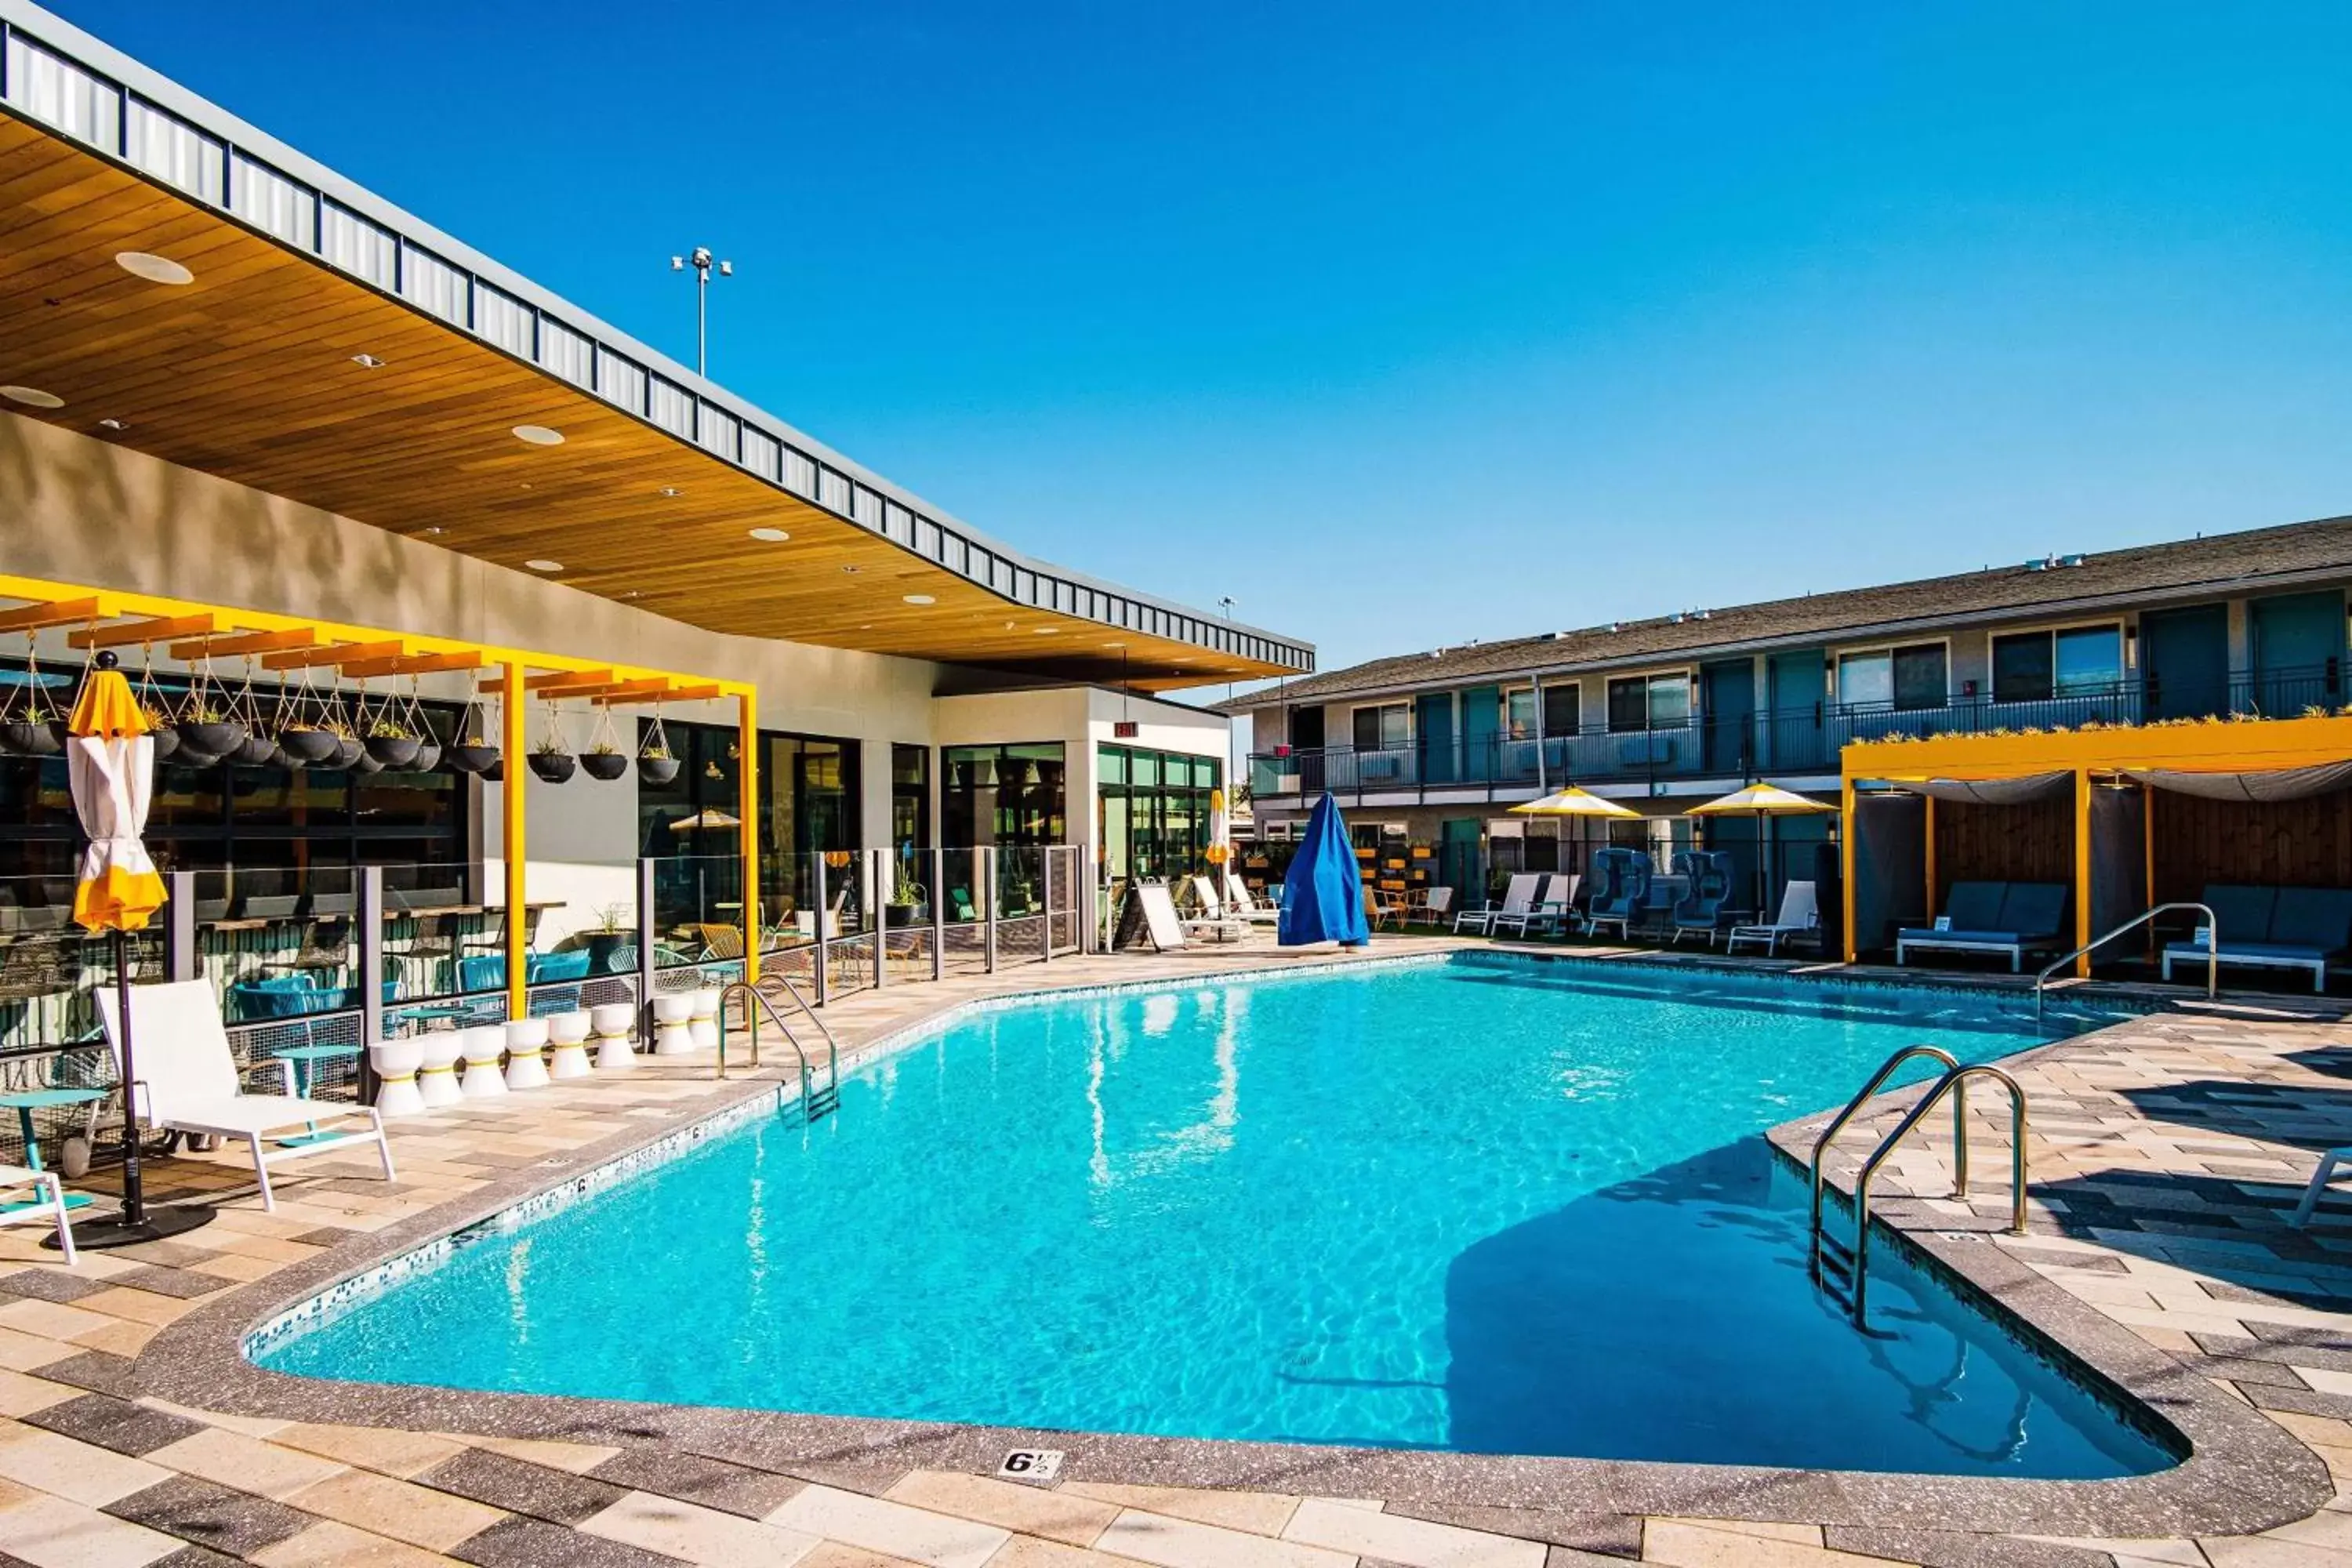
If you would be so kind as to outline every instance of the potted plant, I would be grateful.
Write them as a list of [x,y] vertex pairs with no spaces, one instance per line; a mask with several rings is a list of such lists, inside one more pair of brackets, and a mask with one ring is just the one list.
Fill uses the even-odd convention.
[[152,691],[151,687],[142,687],[140,699],[142,713],[153,746],[153,758],[158,763],[170,759],[178,751],[180,742],[173,717],[163,702]]
[[606,707],[600,711],[598,723],[590,746],[579,758],[580,765],[592,778],[610,782],[621,778],[627,771],[628,758],[618,743],[618,737],[613,731],[610,708]]
[[561,737],[551,731],[536,744],[527,759],[530,771],[544,782],[559,784],[571,779],[578,764],[578,758],[564,751]]
[[348,722],[339,718],[327,721],[326,732],[333,739],[333,749],[327,763],[331,767],[348,770],[352,768],[365,753],[364,744]]
[[924,892],[911,877],[907,861],[894,859],[892,884],[886,901],[885,914],[886,927],[908,927],[920,923],[924,907]]
[[637,765],[641,780],[658,785],[669,784],[677,778],[681,769],[681,762],[674,754],[667,742],[666,731],[656,712],[650,721],[637,755]]
[[410,771],[419,773],[431,772],[438,767],[443,754],[442,745],[428,725],[420,721],[418,727],[418,751],[407,766]]
[[595,923],[577,934],[578,943],[591,952],[590,967],[592,974],[610,973],[613,952],[635,941],[629,905],[611,904],[595,910]]
[[285,755],[302,764],[329,763],[339,751],[339,737],[322,723],[295,716],[278,725],[277,746]]
[[177,729],[180,746],[188,752],[215,761],[241,746],[247,738],[245,728],[202,691],[192,691],[183,707]]
[[407,723],[387,712],[379,711],[368,723],[363,743],[366,755],[381,768],[405,769],[415,764],[422,742]]

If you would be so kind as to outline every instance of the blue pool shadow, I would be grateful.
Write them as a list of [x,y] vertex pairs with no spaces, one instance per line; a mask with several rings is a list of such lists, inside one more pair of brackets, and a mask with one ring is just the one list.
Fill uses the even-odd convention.
[[1817,1290],[1807,1277],[1805,1184],[1754,1137],[1611,1187],[1478,1242],[1454,1258],[1447,1277],[1449,1447],[1473,1451],[1806,1468],[2090,1479],[2151,1472],[2172,1462],[2105,1405],[1991,1321],[1880,1249],[1872,1268],[1873,1336],[1858,1333],[1842,1308]]

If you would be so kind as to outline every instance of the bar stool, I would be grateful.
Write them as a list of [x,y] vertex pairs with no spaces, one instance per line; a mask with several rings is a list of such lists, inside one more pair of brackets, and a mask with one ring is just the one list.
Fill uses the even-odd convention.
[[721,989],[716,986],[705,986],[691,993],[692,1005],[688,1029],[694,1045],[699,1050],[717,1050],[720,1042],[719,1018]]
[[589,1013],[583,1010],[571,1010],[551,1015],[546,1020],[550,1040],[552,1046],[548,1070],[551,1079],[560,1080],[589,1076],[593,1070],[584,1045],[590,1036],[591,1021]]
[[631,1039],[635,1024],[636,1007],[631,1003],[600,1004],[590,1010],[592,1042],[596,1046],[595,1067],[604,1071],[634,1069],[637,1066]]
[[541,1018],[509,1021],[503,1026],[508,1059],[505,1080],[508,1090],[525,1090],[546,1087],[551,1076],[542,1056],[551,1034],[548,1020]]
[[457,1104],[463,1098],[455,1069],[462,1053],[461,1035],[453,1029],[429,1032],[415,1037],[419,1048],[421,1063],[417,1077],[417,1087],[423,1106],[430,1110]]
[[466,1066],[459,1088],[464,1098],[489,1098],[505,1095],[508,1087],[499,1068],[505,1043],[505,1031],[499,1025],[474,1026],[462,1031],[462,1052]]
[[657,994],[653,998],[653,1011],[656,1026],[654,1033],[654,1055],[664,1056],[691,1054],[697,1047],[689,1025],[697,1004],[694,993],[666,993]]
[[410,1037],[382,1039],[372,1047],[371,1054],[380,1082],[374,1104],[380,1115],[386,1118],[411,1116],[424,1113],[428,1106],[417,1082],[417,1073],[425,1058],[425,1037]]

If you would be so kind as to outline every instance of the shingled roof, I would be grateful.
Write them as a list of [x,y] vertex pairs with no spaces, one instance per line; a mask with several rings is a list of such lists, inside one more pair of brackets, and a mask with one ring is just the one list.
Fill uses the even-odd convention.
[[1448,684],[1483,676],[1578,670],[1797,639],[1858,634],[1969,616],[2004,618],[2088,601],[2214,592],[2328,571],[2352,572],[2352,516],[2327,519],[1884,585],[1840,591],[1389,657],[1271,687],[1214,705],[1224,713],[1360,692]]

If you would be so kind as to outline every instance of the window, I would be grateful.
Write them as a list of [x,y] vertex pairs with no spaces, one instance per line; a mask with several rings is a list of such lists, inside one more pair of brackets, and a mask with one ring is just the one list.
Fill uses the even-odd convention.
[[1408,744],[1409,704],[1395,703],[1373,707],[1358,707],[1352,715],[1354,748],[1360,752],[1401,749]]
[[920,745],[893,744],[891,751],[892,787],[892,845],[897,850],[927,850],[930,844],[929,819],[929,750]]
[[[740,737],[734,727],[673,721],[664,728],[681,771],[668,784],[656,785],[636,775],[641,853],[669,862],[656,868],[656,899],[661,920],[672,922],[715,919],[717,902],[740,899],[739,846],[734,814],[739,806]],[[815,906],[815,858],[862,847],[860,743],[851,739],[801,736],[762,730],[759,735],[758,815],[762,923]],[[854,917],[844,912],[844,931]]]
[[1577,683],[1545,687],[1543,694],[1543,733],[1547,738],[1576,735],[1580,726],[1580,688]]
[[2036,700],[2110,689],[2124,679],[2121,626],[2109,625],[1999,636],[1992,639],[1993,699],[2000,702]]
[[1220,786],[1223,764],[1216,759],[1104,745],[1098,749],[1098,823],[1105,871],[1113,877],[1173,878],[1207,871],[1206,852],[1212,823],[1210,794]]
[[1685,672],[1670,675],[1642,676],[1612,679],[1608,684],[1608,728],[1613,732],[1674,728],[1688,724],[1691,713],[1690,679]]
[[986,747],[945,748],[942,752],[941,834],[947,848],[1050,845],[1066,842],[1065,749],[1059,742]]
[[1945,645],[1938,642],[1839,656],[1837,700],[1845,707],[1881,706],[1907,710],[1942,707],[1948,700],[1947,652]]
[[1505,738],[1514,741],[1532,740],[1537,734],[1537,693],[1533,688],[1508,690],[1503,694],[1503,731]]

